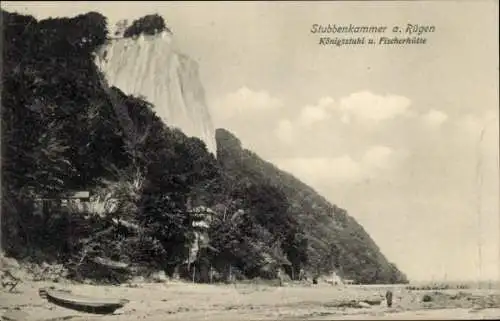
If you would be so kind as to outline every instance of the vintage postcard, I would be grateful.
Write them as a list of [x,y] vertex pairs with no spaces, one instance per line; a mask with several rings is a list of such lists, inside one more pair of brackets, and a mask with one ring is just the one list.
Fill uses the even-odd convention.
[[486,1],[386,1],[104,2],[2,2],[1,168],[0,317],[7,320],[119,320],[246,320],[431,319],[495,319],[500,317],[499,120],[499,2]]

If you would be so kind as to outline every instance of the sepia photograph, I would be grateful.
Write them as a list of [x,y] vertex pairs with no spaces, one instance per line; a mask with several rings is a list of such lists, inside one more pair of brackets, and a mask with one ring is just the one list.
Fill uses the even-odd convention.
[[0,320],[18,321],[253,320],[462,320],[500,318],[499,1],[494,0],[414,1],[1,1],[1,104]]

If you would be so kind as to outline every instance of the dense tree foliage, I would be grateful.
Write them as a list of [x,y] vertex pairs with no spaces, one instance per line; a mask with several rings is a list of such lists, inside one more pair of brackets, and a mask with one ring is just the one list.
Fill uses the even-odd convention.
[[[103,43],[107,32],[104,17],[96,13],[91,13],[70,19],[48,19],[37,23],[33,18],[28,18],[2,12],[4,24],[3,71],[2,111],[4,150],[4,156],[7,162],[2,164],[6,175],[17,173],[19,178],[39,174],[28,182],[36,194],[49,192],[62,186],[76,188],[96,184],[92,180],[102,175],[107,162],[121,165],[128,160],[122,147],[122,137],[107,96],[97,80],[99,72],[91,59],[92,50]],[[51,181],[51,186],[35,186],[39,184],[46,184]],[[29,187],[23,182],[22,187]]]
[[159,33],[165,30],[169,31],[165,23],[164,18],[157,14],[150,14],[152,15],[147,15],[136,20],[132,22],[132,23],[124,32],[124,37],[132,37],[137,36],[141,34],[150,35],[154,35]]
[[[106,20],[102,15],[93,12],[73,18],[49,19],[38,22],[32,17],[2,12],[3,31],[2,116],[2,203],[3,225],[12,223],[14,228],[5,229],[15,234],[17,230],[26,230],[26,224],[31,218],[19,215],[20,209],[31,208],[30,201],[36,198],[51,196],[68,190],[88,188],[99,185],[102,178],[109,176],[108,165],[112,164],[120,168],[128,165],[130,158],[124,147],[123,136],[106,93],[97,80],[100,76],[92,60],[92,51],[98,46],[103,44],[107,35]],[[2,233],[4,245],[13,244],[22,247],[23,243],[8,237],[9,233]]]

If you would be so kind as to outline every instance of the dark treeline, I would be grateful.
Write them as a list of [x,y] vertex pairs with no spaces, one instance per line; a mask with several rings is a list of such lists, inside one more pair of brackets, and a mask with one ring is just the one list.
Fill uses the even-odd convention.
[[[109,86],[93,61],[94,52],[107,41],[108,34],[106,17],[93,11],[73,18],[37,20],[32,17],[2,11],[3,32],[2,115],[2,247],[9,255],[30,260],[58,261],[72,267],[86,253],[147,267],[164,270],[170,274],[188,269],[194,264],[199,267],[212,266],[222,280],[230,274],[243,278],[274,278],[279,268],[296,279],[301,268],[313,274],[329,273],[333,268],[344,277],[367,283],[406,282],[405,276],[385,258],[361,226],[343,210],[329,203],[306,185],[241,147],[237,138],[223,129],[217,131],[217,156],[208,152],[204,142],[164,123],[157,117],[151,104],[137,97],[128,96],[117,88]],[[50,198],[75,190],[88,190],[93,196],[91,204],[105,204],[100,210],[91,206],[61,205],[54,201],[40,211],[39,199]],[[161,16],[134,21],[127,36],[167,29]],[[193,242],[202,235],[206,242],[193,253]],[[206,281],[206,274],[198,273],[197,280]]]

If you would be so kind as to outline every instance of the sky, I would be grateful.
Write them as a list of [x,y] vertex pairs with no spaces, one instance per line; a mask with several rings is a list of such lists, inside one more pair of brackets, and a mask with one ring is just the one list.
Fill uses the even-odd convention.
[[[344,208],[362,224],[384,253],[414,281],[499,279],[500,248],[499,191],[498,1],[332,2],[184,2],[128,2],[122,6],[111,2],[4,2],[2,8],[43,18],[74,15],[90,11],[102,12],[113,23],[121,19],[133,20],[146,14],[157,13],[163,16],[174,33],[176,46],[198,62],[210,110],[216,127],[224,127],[235,133],[246,147],[307,183],[333,203]],[[391,46],[320,46],[318,35],[310,32],[313,24],[403,26],[407,24],[434,25],[435,32],[422,35],[428,42],[423,45]]]

